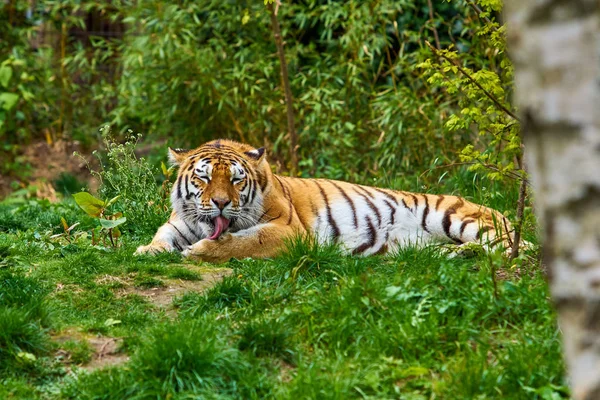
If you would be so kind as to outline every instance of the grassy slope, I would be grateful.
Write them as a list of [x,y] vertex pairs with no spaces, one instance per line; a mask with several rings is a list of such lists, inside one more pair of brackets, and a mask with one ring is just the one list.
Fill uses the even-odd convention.
[[[287,254],[269,261],[230,261],[234,274],[204,294],[188,293],[176,299],[177,315],[169,315],[137,294],[118,295],[119,281],[102,279],[107,276],[133,279],[138,286],[153,286],[168,278],[200,279],[197,273],[188,271],[177,254],[136,258],[131,255],[138,240],[131,234],[123,247],[115,251],[91,247],[85,236],[71,244],[49,236],[60,231],[59,217],[82,221],[81,232],[94,225],[71,202],[52,206],[41,201],[18,205],[0,204],[0,381],[0,398],[69,398],[76,399],[188,398],[201,394],[208,398],[345,398],[356,397],[417,399],[426,398],[560,398],[563,372],[558,334],[544,277],[537,266],[525,258],[509,269],[503,259],[484,255],[469,259],[448,259],[435,250],[406,250],[395,256],[359,258],[341,256],[336,248],[319,248],[307,243],[295,243]],[[115,368],[87,373],[75,366],[89,360],[89,350],[84,340],[58,344],[49,338],[66,331],[126,338],[122,350],[132,356],[130,362]],[[63,362],[68,352],[71,364]]]

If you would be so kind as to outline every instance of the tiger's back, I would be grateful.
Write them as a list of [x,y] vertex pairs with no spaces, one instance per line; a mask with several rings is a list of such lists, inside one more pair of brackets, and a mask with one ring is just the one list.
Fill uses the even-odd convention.
[[510,247],[510,224],[504,216],[495,210],[473,203],[456,196],[413,193],[360,185],[339,181],[324,179],[305,179],[276,176],[284,194],[293,207],[306,231],[312,233],[321,241],[334,241],[340,243],[350,253],[363,255],[380,254],[395,250],[400,247],[425,245],[434,242],[447,242],[457,244],[482,241],[492,244],[503,243]]
[[380,254],[410,245],[419,246],[434,242],[449,242],[461,245],[465,243],[478,242],[490,247],[498,246],[509,247],[513,244],[510,223],[499,212],[455,196],[410,193],[325,179],[303,179],[273,175],[263,150],[229,140],[217,140],[203,145],[194,150],[170,150],[170,159],[179,165],[179,172],[171,194],[173,211],[168,222],[161,226],[150,244],[138,248],[137,253],[155,253],[161,251],[179,251],[186,256],[214,262],[221,262],[233,258],[258,257],[271,257],[282,251],[288,238],[299,235],[312,235],[322,242],[331,241],[338,243],[349,253],[360,255]]

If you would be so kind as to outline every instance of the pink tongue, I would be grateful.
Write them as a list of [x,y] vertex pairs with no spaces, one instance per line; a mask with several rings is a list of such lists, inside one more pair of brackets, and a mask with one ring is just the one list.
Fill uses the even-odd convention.
[[215,226],[215,230],[214,233],[207,239],[213,240],[217,239],[222,233],[222,232],[228,228],[230,221],[226,218],[220,215],[213,219],[213,222]]

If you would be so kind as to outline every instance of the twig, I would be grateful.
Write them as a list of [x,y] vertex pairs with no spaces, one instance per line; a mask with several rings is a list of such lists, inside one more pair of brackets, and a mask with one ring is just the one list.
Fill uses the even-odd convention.
[[441,49],[439,37],[437,30],[435,27],[434,22],[434,18],[432,1],[428,0],[428,4],[430,21],[432,28],[436,45],[437,50]]
[[485,89],[465,70],[462,67],[458,62],[441,53],[435,48],[427,41],[425,41],[426,45],[433,51],[435,55],[444,59],[452,64],[466,77],[486,95],[494,104],[508,115],[519,122],[521,120],[512,112],[504,106],[490,93]]
[[[516,217],[515,226],[514,240],[512,246],[510,257],[511,261],[516,258],[519,254],[519,245],[521,240],[521,236],[523,223],[523,218],[525,203],[527,182],[523,175],[519,191],[519,196],[517,206],[517,213]],[[523,157],[522,152],[517,158],[517,162],[518,166],[524,174],[525,172],[523,164]],[[521,147],[521,151],[523,151],[523,147]]]
[[286,102],[288,131],[290,138],[291,174],[295,176],[298,169],[297,146],[297,137],[294,120],[293,99],[290,87],[288,72],[281,34],[280,26],[277,17],[279,6],[279,1],[277,0],[275,8],[273,8],[272,2],[267,6],[270,12],[271,22],[280,63],[282,83],[284,87],[285,98]]
[[[483,19],[487,24],[491,24],[493,23],[490,19],[486,17],[481,15],[483,12],[474,2],[470,1],[467,0],[467,4],[476,12],[478,18]],[[496,28],[493,29],[496,30]]]
[[511,261],[516,258],[519,254],[519,245],[521,241],[521,235],[523,223],[523,217],[525,204],[526,190],[527,185],[525,178],[521,182],[519,193],[519,197],[517,205],[517,212],[515,225],[514,232],[514,238],[510,256]]

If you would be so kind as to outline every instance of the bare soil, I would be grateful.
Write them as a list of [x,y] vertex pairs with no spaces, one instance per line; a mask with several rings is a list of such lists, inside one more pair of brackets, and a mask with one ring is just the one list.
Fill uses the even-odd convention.
[[225,277],[231,275],[232,270],[227,268],[221,268],[217,269],[205,269],[201,272],[202,280],[198,281],[190,281],[178,279],[162,279],[165,285],[159,287],[143,289],[137,288],[130,283],[125,285],[125,287],[117,290],[120,295],[136,294],[143,297],[156,306],[167,310],[172,308],[172,302],[174,298],[189,291],[193,291],[201,293],[213,287]]
[[0,175],[0,199],[12,192],[11,183],[16,181],[20,188],[35,186],[34,196],[40,198],[45,198],[51,201],[57,201],[57,195],[51,183],[62,173],[67,173],[72,175],[82,182],[86,183],[92,190],[96,190],[97,184],[91,175],[84,160],[80,157],[74,156],[74,152],[81,153],[93,168],[97,165],[97,160],[84,150],[78,142],[66,141],[61,140],[50,144],[44,141],[37,142],[23,147],[19,162],[24,166],[25,172],[22,176],[14,177]]
[[[96,280],[97,284],[115,285],[117,295],[124,296],[134,294],[142,296],[157,307],[164,310],[167,315],[174,316],[175,312],[172,306],[173,298],[189,291],[204,292],[218,283],[226,276],[231,275],[232,270],[228,268],[204,268],[185,264],[185,267],[201,273],[202,280],[196,281],[189,281],[178,279],[163,279],[164,286],[146,289],[136,288],[133,283],[135,274],[124,276],[117,276],[105,275]],[[72,328],[64,331],[53,337],[54,341],[60,344],[71,340],[76,341],[86,341],[93,350],[92,358],[90,362],[79,367],[89,371],[122,364],[129,360],[129,356],[121,350],[123,338],[87,334]],[[71,365],[70,354],[66,351],[61,349],[57,351],[57,356],[62,356],[64,364]],[[59,284],[56,290],[63,290],[63,286]]]
[[[119,338],[97,335],[99,336],[83,333],[72,328],[61,332],[53,337],[53,341],[60,344],[69,341],[86,341],[92,350],[92,356],[90,361],[84,365],[80,365],[80,368],[90,371],[107,367],[118,365],[129,361],[129,356],[120,350],[124,338]],[[55,355],[62,357],[62,362],[68,365],[72,363],[70,353],[60,348]]]

